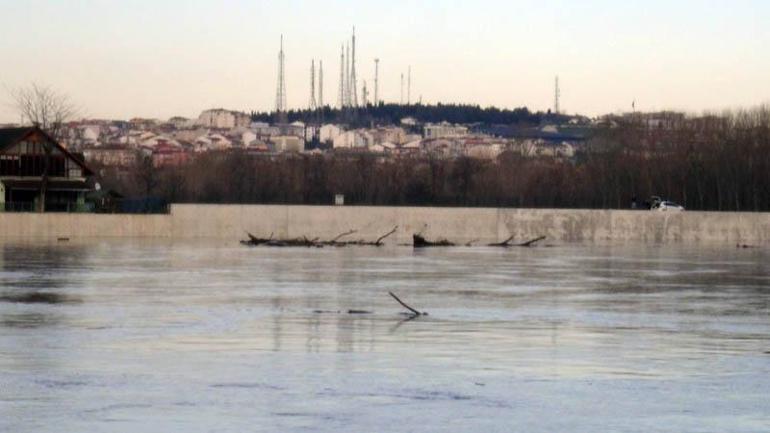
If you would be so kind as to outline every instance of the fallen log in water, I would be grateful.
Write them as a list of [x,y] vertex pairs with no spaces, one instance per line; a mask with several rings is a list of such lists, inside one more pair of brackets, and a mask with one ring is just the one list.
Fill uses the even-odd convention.
[[[383,235],[378,238],[374,242],[362,240],[353,241],[349,241],[339,242],[338,239],[343,236],[339,236],[333,240],[328,242],[324,243],[324,245],[331,246],[378,246],[376,247],[382,246],[384,240],[392,235],[398,231],[398,225],[389,232]],[[354,233],[357,231],[352,231],[342,235],[349,235]]]
[[510,236],[510,237],[502,242],[498,243],[494,243],[488,244],[488,246],[493,247],[507,247],[511,246],[511,242],[514,238],[514,236]]
[[448,247],[455,246],[455,244],[445,239],[443,239],[436,241],[429,241],[425,239],[422,235],[418,234],[413,234],[413,247],[417,248],[432,247]]
[[350,230],[339,235],[328,241],[322,241],[318,238],[308,239],[305,235],[301,238],[289,239],[273,239],[273,234],[268,238],[260,238],[247,232],[248,240],[241,240],[241,244],[249,246],[284,247],[312,247],[321,248],[327,246],[334,247],[357,246],[382,246],[385,239],[397,232],[398,225],[389,232],[381,236],[375,241],[367,241],[363,240],[351,241],[341,241],[342,238],[357,233],[357,230]]
[[524,247],[528,247],[532,246],[538,242],[539,242],[546,239],[546,236],[543,236],[536,238],[523,243],[518,244],[515,246]]
[[741,249],[754,249],[759,248],[758,246],[754,245],[744,244],[740,244],[740,243],[736,245],[736,248]]
[[329,240],[329,244],[334,244],[338,242],[341,238],[349,236],[353,234],[357,233],[357,230],[351,230],[347,232],[345,232],[340,234],[330,241]]
[[334,311],[328,310],[314,310],[313,313],[316,314],[335,314],[342,315],[340,314],[355,315],[368,315],[375,314],[371,311],[365,310],[349,309],[351,310],[342,311],[338,310]]
[[286,239],[282,240],[278,239],[273,239],[273,234],[271,234],[269,238],[260,238],[255,236],[250,233],[246,233],[250,239],[241,241],[241,244],[249,246],[258,246],[281,247],[322,247],[323,245],[318,242],[318,238],[310,239],[306,237],[291,239]]
[[272,241],[273,235],[271,232],[270,238],[259,238],[248,232],[247,231],[248,240],[242,240],[240,244],[251,246],[256,246],[265,244]]
[[374,244],[376,246],[381,246],[383,241],[387,238],[396,233],[398,229],[398,226],[395,226],[391,231],[377,239]]
[[512,236],[502,242],[498,243],[487,244],[491,247],[530,247],[541,241],[546,239],[545,235],[525,242],[516,244],[512,243],[514,237]]

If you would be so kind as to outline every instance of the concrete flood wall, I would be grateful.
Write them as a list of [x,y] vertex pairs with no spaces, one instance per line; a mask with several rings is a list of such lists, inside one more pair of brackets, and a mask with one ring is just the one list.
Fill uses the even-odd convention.
[[170,215],[131,215],[0,213],[0,237],[8,238],[61,237],[78,238],[101,237],[134,238],[205,239],[236,240],[244,238],[247,231],[262,237],[290,238],[301,237],[329,239],[349,230],[358,231],[347,239],[373,240],[398,226],[399,230],[387,242],[409,244],[413,233],[422,233],[429,239],[445,238],[457,243],[474,242],[478,244],[502,241],[512,235],[520,241],[544,235],[552,242],[573,242],[708,243],[770,245],[770,213],[698,212],[671,213],[644,211],[532,209],[306,206],[264,205],[172,205]]
[[171,237],[171,219],[169,215],[148,215],[56,213],[0,213],[0,237],[5,238],[92,238],[96,237],[113,238],[148,237],[157,238]]

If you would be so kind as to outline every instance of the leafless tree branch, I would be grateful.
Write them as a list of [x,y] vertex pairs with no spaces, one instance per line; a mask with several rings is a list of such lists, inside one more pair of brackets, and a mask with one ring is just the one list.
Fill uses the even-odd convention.
[[9,91],[16,109],[21,116],[24,122],[38,126],[56,140],[60,140],[63,124],[75,117],[78,111],[67,95],[59,92],[48,86],[33,83],[25,87],[20,87]]

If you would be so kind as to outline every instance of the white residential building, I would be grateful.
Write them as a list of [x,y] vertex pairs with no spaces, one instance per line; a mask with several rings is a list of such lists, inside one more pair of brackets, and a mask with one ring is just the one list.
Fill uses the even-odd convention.
[[276,136],[272,138],[272,142],[274,146],[276,152],[300,152],[304,151],[304,141],[301,137],[293,136]]
[[211,128],[222,129],[229,129],[241,126],[244,127],[249,127],[251,123],[251,119],[248,114],[239,112],[222,109],[210,109],[202,112],[195,124]]
[[253,145],[257,140],[257,134],[250,130],[249,131],[243,132],[241,135],[241,141],[243,145],[243,147],[248,147]]
[[98,145],[101,134],[101,127],[97,125],[89,125],[83,127],[82,132],[82,139],[88,144],[94,145]]
[[169,119],[167,123],[173,126],[177,129],[181,129],[190,128],[194,126],[197,121],[178,116],[176,116]]
[[353,148],[366,147],[368,143],[365,137],[358,131],[346,131],[333,139],[333,148]]
[[426,124],[424,127],[424,137],[428,139],[450,137],[456,137],[463,136],[468,134],[468,128],[461,125],[454,125],[447,122],[443,122],[439,124]]
[[375,143],[379,143],[388,142],[399,144],[403,144],[407,142],[406,138],[407,136],[406,132],[403,128],[397,127],[381,127],[373,130],[373,134]]
[[344,132],[342,128],[336,125],[331,124],[327,124],[320,127],[319,133],[319,140],[323,143],[332,142],[340,135]]

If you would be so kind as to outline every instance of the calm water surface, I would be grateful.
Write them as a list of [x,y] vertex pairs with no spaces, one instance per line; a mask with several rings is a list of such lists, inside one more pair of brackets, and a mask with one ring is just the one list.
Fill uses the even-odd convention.
[[[83,244],[0,244],[0,431],[15,432],[445,432],[768,432],[770,423],[770,251],[723,248],[565,246],[527,249],[461,248],[414,251],[410,248],[268,249],[198,243],[98,242]],[[430,316],[406,321],[399,306],[386,294],[390,290]],[[345,315],[348,309],[373,311],[370,315]]]

